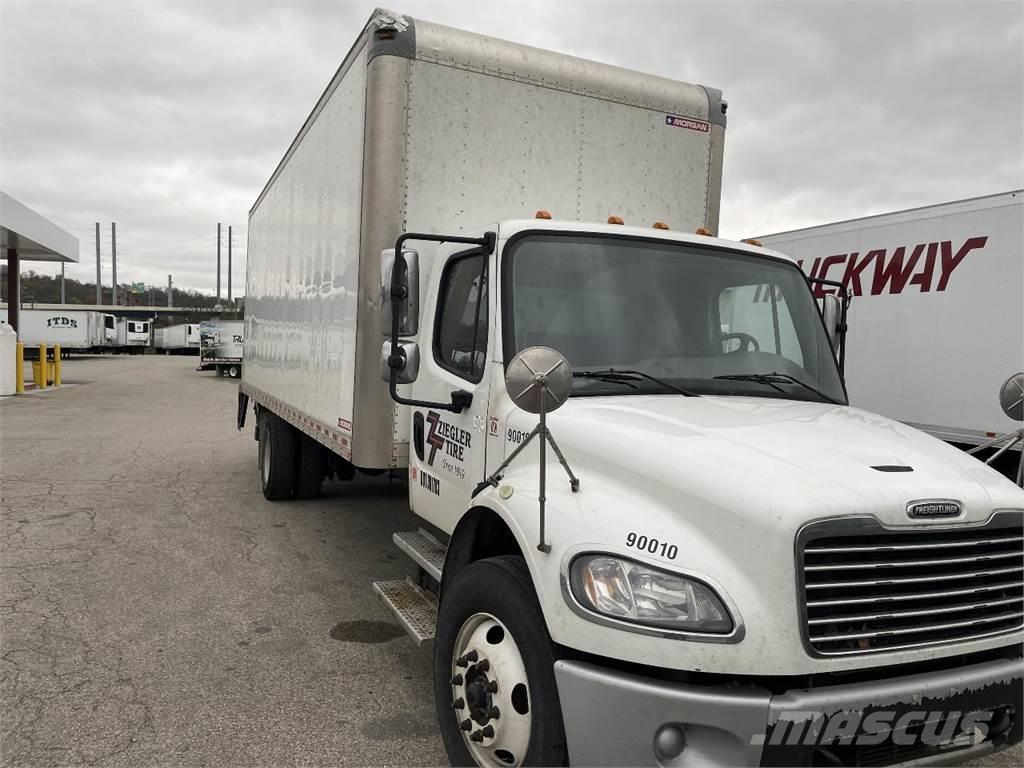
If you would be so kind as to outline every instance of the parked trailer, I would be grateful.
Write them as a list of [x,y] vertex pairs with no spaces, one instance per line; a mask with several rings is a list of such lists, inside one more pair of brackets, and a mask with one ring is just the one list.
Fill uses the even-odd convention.
[[[846,364],[851,402],[908,424],[969,449],[1005,435],[997,445],[1006,445],[1022,426],[1020,405],[1024,387],[1024,310],[1020,299],[1024,279],[1024,190],[1016,191],[812,227],[758,238],[765,244],[793,256],[809,275],[843,282],[852,297],[849,313],[851,328]],[[1002,467],[1021,483],[1021,442],[1015,441]]]
[[114,345],[114,351],[125,354],[143,354],[150,343],[150,330],[151,322],[123,317],[116,317],[116,341]]
[[[56,344],[60,344],[62,353],[92,353],[101,351],[104,345],[104,338],[102,314],[94,311],[76,310],[46,310],[22,308],[19,314],[19,325],[18,340],[24,343],[26,356],[33,358],[37,356],[39,344],[44,343],[51,347]],[[0,310],[0,321],[7,322],[7,308]]]
[[200,336],[199,323],[185,323],[154,329],[154,349],[167,355],[174,354],[198,354],[200,346]]
[[[1021,740],[1024,491],[971,457],[907,425],[849,406],[833,347],[843,348],[842,305],[828,296],[819,315],[809,280],[791,259],[770,249],[686,232],[716,230],[725,117],[719,92],[488,38],[378,10],[363,31],[249,213],[245,366],[238,402],[239,429],[253,403],[261,489],[268,500],[316,497],[326,475],[348,479],[360,469],[407,474],[410,506],[424,528],[393,537],[415,566],[415,577],[373,585],[413,638],[433,642],[434,695],[441,733],[452,765],[853,764],[867,760],[968,759]],[[921,718],[942,721],[941,737],[922,732]],[[600,222],[612,214],[634,226]]]
[[244,323],[239,321],[209,320],[199,323],[200,335],[200,371],[214,369],[218,376],[225,374],[235,379],[241,375],[243,354]]

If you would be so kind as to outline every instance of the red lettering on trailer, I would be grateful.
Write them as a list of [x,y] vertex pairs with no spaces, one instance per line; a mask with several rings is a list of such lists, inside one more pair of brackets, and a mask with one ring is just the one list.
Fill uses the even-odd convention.
[[[969,237],[954,253],[952,240],[921,243],[911,246],[898,246],[890,252],[886,249],[874,249],[861,256],[858,251],[815,258],[808,273],[811,278],[828,279],[828,273],[835,265],[846,264],[841,280],[852,296],[862,296],[866,292],[860,276],[873,261],[874,269],[869,288],[869,295],[900,294],[910,286],[917,286],[920,292],[945,291],[953,274],[971,251],[983,248],[987,243],[988,235]],[[814,292],[816,299],[835,291],[816,285]],[[798,267],[804,269],[804,260],[797,260]],[[940,269],[937,284],[935,280],[936,266]]]

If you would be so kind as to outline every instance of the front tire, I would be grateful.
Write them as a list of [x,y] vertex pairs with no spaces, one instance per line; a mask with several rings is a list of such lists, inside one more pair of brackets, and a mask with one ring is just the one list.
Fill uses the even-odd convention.
[[291,499],[296,466],[296,458],[295,454],[296,442],[292,427],[281,419],[268,411],[260,410],[258,453],[262,491],[265,498],[272,501]]
[[556,655],[523,557],[503,556],[476,561],[460,572],[445,592],[438,613],[434,657],[434,691],[440,730],[452,766],[532,766],[565,765],[568,757],[553,666]]

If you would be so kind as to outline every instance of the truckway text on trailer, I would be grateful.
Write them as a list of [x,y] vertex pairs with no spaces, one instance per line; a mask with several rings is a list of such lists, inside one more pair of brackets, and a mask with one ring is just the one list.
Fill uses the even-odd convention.
[[424,526],[393,537],[415,566],[415,576],[374,586],[415,640],[431,642],[438,726],[453,765],[881,764],[922,758],[962,761],[1021,740],[1024,491],[970,456],[908,425],[849,406],[841,369],[844,303],[834,295],[815,303],[811,280],[783,253],[716,238],[726,108],[719,91],[628,71],[378,11],[371,18],[249,213],[244,367],[238,406],[239,429],[253,404],[260,479],[268,500],[315,497],[325,477],[351,478],[358,470],[408,472],[409,504]]
[[[848,320],[856,330],[849,340],[846,365],[852,403],[903,421],[971,451],[992,443],[988,453],[1019,485],[1024,484],[1024,462],[1021,451],[1021,399],[1024,394],[1024,305],[1021,301],[1024,270],[1024,190],[1015,191],[822,225],[758,238],[768,246],[793,256],[809,275],[843,282],[852,297]],[[1004,456],[995,455],[1005,446]]]

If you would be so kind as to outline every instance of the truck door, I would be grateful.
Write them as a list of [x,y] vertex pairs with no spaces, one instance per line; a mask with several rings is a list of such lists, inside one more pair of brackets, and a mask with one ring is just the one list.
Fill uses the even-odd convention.
[[446,531],[451,531],[461,515],[470,505],[472,492],[485,475],[486,423],[489,387],[487,362],[491,323],[490,258],[477,249],[457,251],[445,258],[438,287],[436,306],[424,312],[425,329],[422,334],[420,374],[413,386],[414,397],[423,401],[449,402],[453,391],[463,390],[472,394],[472,404],[460,413],[428,408],[413,407],[410,458],[410,502],[416,513]]

